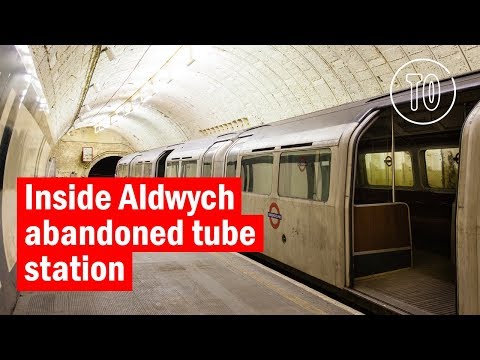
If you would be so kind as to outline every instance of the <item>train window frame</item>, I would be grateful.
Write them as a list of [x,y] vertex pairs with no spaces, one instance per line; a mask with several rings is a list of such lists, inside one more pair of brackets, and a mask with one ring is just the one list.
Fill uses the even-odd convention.
[[[150,161],[146,161],[144,162],[143,163],[143,169],[142,171],[143,177],[152,177],[152,175],[153,163]],[[149,174],[145,174],[146,169],[147,167],[151,167],[150,168]]]
[[195,176],[192,177],[197,177],[199,164],[197,163],[199,163],[198,159],[189,159],[187,160],[182,160],[180,164],[179,175],[179,177],[183,178],[186,177],[184,174],[185,165],[189,163],[195,163]]
[[[460,144],[446,144],[430,146],[426,147],[426,146],[419,148],[418,152],[418,156],[422,172],[420,181],[422,186],[426,191],[440,193],[456,193],[458,188],[458,177],[457,180],[457,185],[455,189],[447,188],[441,188],[431,187],[428,182],[428,174],[426,156],[426,150],[433,150],[453,148],[458,148],[459,155],[461,151]],[[458,176],[460,171],[460,164],[458,164]]]
[[[355,185],[363,188],[386,189],[391,189],[393,184],[380,185],[370,184],[368,181],[368,175],[366,163],[365,159],[365,155],[370,154],[386,153],[390,153],[392,151],[390,150],[386,151],[380,151],[360,153],[357,156],[357,166],[359,165],[359,161],[363,155],[363,161],[360,165],[363,167],[363,171],[365,179],[365,183]],[[418,184],[416,183],[415,170],[414,152],[409,149],[403,150],[405,149],[396,149],[395,151],[396,153],[400,152],[407,153],[410,155],[412,175],[412,180],[413,182],[411,186],[399,185],[396,180],[395,184],[395,188],[398,188],[407,190],[411,190],[416,188]]]
[[[201,176],[204,177],[212,177],[213,168],[212,164],[213,166],[212,162],[202,162],[201,172]],[[208,166],[210,170],[208,174],[206,173],[205,168]]]
[[[278,152],[278,158],[277,185],[277,196],[281,198],[286,198],[307,201],[314,201],[317,203],[327,203],[330,198],[331,193],[331,189],[332,161],[333,153],[331,147],[314,147],[316,148],[300,149],[296,149],[294,148]],[[330,156],[329,161],[329,165],[328,188],[327,195],[325,199],[323,197],[323,181],[322,184],[322,198],[315,198],[292,196],[280,194],[281,185],[280,184],[281,172],[282,156],[289,155],[300,155],[302,154],[320,156],[323,154],[327,154]],[[318,190],[318,181],[323,178],[320,175],[319,179],[314,178],[314,181],[317,185],[317,192]],[[321,162],[320,158],[319,160],[320,164]],[[317,195],[315,192],[313,194]],[[321,171],[319,168],[319,172]]]
[[[239,168],[240,172],[239,176],[241,180],[242,186],[242,193],[251,194],[258,196],[262,196],[267,197],[271,196],[273,193],[274,176],[275,166],[274,168],[275,162],[275,156],[273,152],[258,152],[260,153],[248,154],[241,154],[239,160],[237,157],[237,165],[240,164]],[[271,157],[271,177],[269,193],[266,194],[249,191],[244,190],[244,179],[242,179],[243,164],[243,160],[248,159],[260,158],[261,157]]]
[[[165,171],[165,177],[173,178],[177,178],[180,177],[180,161],[176,160],[172,160],[174,161],[168,161],[166,162]],[[177,165],[177,173],[175,176],[171,176],[168,172],[169,168],[169,166],[175,166],[173,165]]]
[[[134,164],[133,168],[134,168],[133,174],[134,176],[132,177],[142,177],[143,175],[143,162],[138,162]],[[140,170],[138,174],[137,173],[137,167],[141,169]]]
[[[224,167],[223,176],[226,177],[240,177],[241,168],[240,159],[241,161],[241,156],[238,151],[235,153],[227,153],[225,157],[224,158]],[[231,170],[233,167],[233,173]],[[238,171],[238,176],[237,174]]]

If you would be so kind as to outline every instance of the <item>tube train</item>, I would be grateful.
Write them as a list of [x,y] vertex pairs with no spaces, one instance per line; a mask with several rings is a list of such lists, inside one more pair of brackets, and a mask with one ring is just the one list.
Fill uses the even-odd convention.
[[[243,213],[264,214],[265,228],[265,248],[263,256],[329,286],[397,313],[418,314],[480,314],[480,308],[480,102],[480,74],[469,74],[455,78],[456,94],[454,84],[441,82],[439,106],[433,113],[425,108],[414,111],[410,109],[410,91],[403,91],[386,96],[356,102],[244,130],[127,155],[118,162],[115,176],[120,177],[241,177]],[[424,123],[453,104],[447,115],[439,122],[420,126],[404,120],[392,107],[392,99],[401,113]]]

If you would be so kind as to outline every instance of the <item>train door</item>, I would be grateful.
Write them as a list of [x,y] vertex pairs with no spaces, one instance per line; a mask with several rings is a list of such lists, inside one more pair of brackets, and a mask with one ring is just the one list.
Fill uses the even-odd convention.
[[216,166],[215,158],[217,153],[226,143],[226,141],[220,141],[211,145],[202,156],[202,160],[201,162],[202,166],[201,175],[203,177],[214,177],[223,175],[223,168],[220,163],[220,166]]
[[331,284],[336,284],[336,266],[337,254],[335,209],[334,205],[335,199],[331,178],[331,169],[335,167],[338,147],[310,148],[295,148],[289,147],[281,149],[278,153],[278,163],[276,162],[273,182],[276,186],[261,210],[265,217],[265,254],[270,257],[301,271]]
[[[239,171],[242,184],[242,212],[246,214],[265,214],[265,209],[273,208],[272,202],[275,202],[276,184],[274,180],[277,168],[273,165],[276,161],[276,157],[273,152],[255,152],[245,154],[240,157],[240,167]],[[264,215],[264,252],[268,255],[270,252],[271,243],[269,241],[269,229],[270,227],[268,217]],[[279,222],[280,213],[277,212],[277,219],[273,219],[274,223]],[[273,214],[276,210],[271,211]]]
[[456,206],[457,264],[458,298],[458,308],[459,314],[480,314],[480,308],[480,193],[480,102],[470,113],[466,121],[462,132],[461,147],[461,160],[459,170],[458,198]]
[[[363,130],[357,140],[351,223],[352,231],[350,279],[353,283],[353,289],[390,305],[402,312],[417,314],[457,314],[461,302],[457,304],[457,263],[459,269],[458,278],[463,287],[458,290],[458,300],[467,294],[478,302],[478,261],[472,258],[472,248],[465,250],[465,246],[472,246],[471,231],[477,227],[470,223],[462,228],[464,240],[456,244],[457,225],[466,224],[469,215],[477,218],[477,202],[468,213],[463,202],[471,200],[473,194],[477,194],[478,186],[469,190],[464,187],[474,177],[478,184],[478,176],[472,175],[479,157],[473,136],[479,136],[474,124],[476,119],[474,113],[467,117],[480,96],[478,89],[458,93],[454,106],[441,121],[424,125],[417,125],[404,120],[390,108],[384,108]],[[468,169],[464,167],[463,184],[458,185],[460,158],[463,164],[465,151],[472,155]],[[419,121],[432,115],[427,110],[409,113]],[[446,93],[445,103],[440,103],[439,111],[445,111],[451,101]],[[465,300],[465,308],[471,308],[472,300]],[[461,150],[460,143],[464,123],[465,127]],[[457,194],[468,194],[457,201]],[[473,283],[477,284],[476,290],[472,290]],[[464,266],[472,267],[465,271]],[[477,271],[472,275],[473,267]]]
[[156,162],[156,168],[155,177],[164,177],[165,175],[166,160],[168,156],[174,149],[170,150],[168,150],[162,153]]

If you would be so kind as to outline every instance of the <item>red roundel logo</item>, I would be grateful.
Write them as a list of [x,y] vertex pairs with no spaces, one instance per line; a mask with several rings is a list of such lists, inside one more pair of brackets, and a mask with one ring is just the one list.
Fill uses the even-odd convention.
[[267,214],[269,218],[270,223],[273,229],[277,229],[279,226],[282,219],[278,205],[274,202],[272,202],[269,208],[269,210]]
[[297,165],[300,171],[302,172],[306,169],[307,163],[305,157],[301,156],[299,160]]

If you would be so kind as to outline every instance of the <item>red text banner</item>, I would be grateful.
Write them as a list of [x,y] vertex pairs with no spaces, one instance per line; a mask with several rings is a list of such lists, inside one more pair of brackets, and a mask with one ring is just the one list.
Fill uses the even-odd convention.
[[23,291],[132,291],[132,252],[263,252],[263,215],[241,215],[241,184],[238,178],[17,178],[17,290]]

